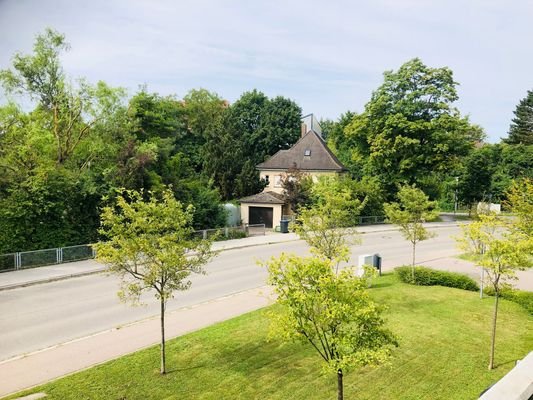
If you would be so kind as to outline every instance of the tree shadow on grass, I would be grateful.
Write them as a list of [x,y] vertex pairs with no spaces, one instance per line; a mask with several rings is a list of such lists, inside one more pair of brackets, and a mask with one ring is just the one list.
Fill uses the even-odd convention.
[[171,374],[179,372],[187,371],[197,369],[203,368],[207,366],[208,365],[202,364],[198,365],[188,366],[187,367],[167,369],[166,374]]
[[517,360],[515,359],[513,359],[508,361],[500,363],[494,365],[494,369],[498,369],[507,365],[512,364],[516,365]]
[[377,283],[373,283],[370,289],[379,288],[388,287],[394,285],[390,282],[379,282]]

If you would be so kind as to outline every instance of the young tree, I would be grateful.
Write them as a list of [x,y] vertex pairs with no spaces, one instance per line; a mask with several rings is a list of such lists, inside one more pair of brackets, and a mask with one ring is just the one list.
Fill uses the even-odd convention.
[[269,274],[268,283],[274,287],[280,309],[272,313],[272,334],[287,340],[293,340],[311,344],[326,363],[325,370],[336,372],[338,399],[343,400],[343,376],[346,371],[357,366],[380,364],[389,358],[392,347],[397,345],[395,337],[389,330],[385,329],[380,307],[372,301],[366,289],[366,280],[357,277],[352,270],[346,269],[337,275],[332,272],[331,261],[317,258],[304,258],[284,254],[279,258],[273,259],[266,264]]
[[283,189],[283,193],[290,207],[291,211],[295,214],[298,212],[299,208],[306,206],[310,199],[311,193],[312,179],[305,173],[295,166],[293,166],[287,170],[287,172],[281,177],[281,185]]
[[165,190],[159,200],[154,193],[150,193],[148,201],[143,201],[142,193],[130,190],[117,197],[116,207],[105,207],[101,215],[102,226],[100,233],[107,239],[96,245],[97,259],[109,266],[109,271],[121,277],[123,284],[118,296],[124,300],[130,300],[134,303],[138,302],[143,291],[155,290],[155,296],[160,303],[161,339],[161,374],[166,373],[165,340],[165,311],[167,302],[176,290],[186,290],[192,285],[189,276],[193,273],[199,274],[204,273],[203,266],[214,256],[210,241],[194,239],[192,228],[193,208],[190,204],[185,210],[180,202],[176,201],[171,190]]
[[526,97],[519,102],[514,112],[515,116],[512,121],[509,132],[509,137],[503,141],[509,144],[522,144],[529,145],[533,144],[533,90],[529,90]]
[[413,186],[402,186],[397,195],[399,202],[390,203],[385,205],[385,212],[388,219],[391,223],[399,226],[401,232],[405,239],[410,241],[412,245],[412,277],[414,280],[415,257],[416,247],[417,243],[435,236],[435,234],[427,230],[423,225],[424,222],[434,219],[438,215],[435,209],[437,203],[429,200],[423,191]]
[[495,300],[492,321],[490,352],[488,370],[494,369],[494,356],[498,310],[500,292],[506,280],[516,279],[516,271],[531,267],[532,263],[533,241],[531,235],[518,234],[510,223],[494,213],[480,214],[478,220],[462,226],[463,235],[458,241],[464,250],[478,254],[477,264],[485,269],[486,275],[494,291]]
[[359,242],[355,228],[356,222],[355,218],[363,205],[351,192],[336,179],[321,179],[311,188],[315,203],[312,206],[300,209],[294,227],[297,234],[308,243],[314,255],[330,260],[335,266],[336,273],[341,262],[350,260],[350,246]]

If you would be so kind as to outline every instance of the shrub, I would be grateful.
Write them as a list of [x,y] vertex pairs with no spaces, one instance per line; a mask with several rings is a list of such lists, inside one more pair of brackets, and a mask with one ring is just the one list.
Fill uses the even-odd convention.
[[479,290],[478,284],[471,278],[465,275],[457,273],[437,270],[421,266],[415,267],[414,280],[412,277],[412,266],[403,266],[395,268],[395,270],[402,282],[422,286],[433,286],[438,285],[442,286],[462,289],[464,290],[475,291]]
[[[520,305],[526,309],[532,316],[533,314],[533,292],[518,290],[510,288],[504,288],[500,293],[500,297],[507,300],[512,301]],[[494,289],[491,287],[484,288],[484,292],[486,295],[493,296],[494,294]]]

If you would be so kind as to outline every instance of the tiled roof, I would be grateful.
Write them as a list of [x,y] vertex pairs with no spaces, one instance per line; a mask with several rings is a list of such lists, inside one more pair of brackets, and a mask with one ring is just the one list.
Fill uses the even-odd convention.
[[296,167],[301,170],[326,171],[336,171],[340,172],[346,170],[344,166],[330,150],[320,136],[320,135],[313,131],[309,131],[292,147],[288,150],[281,150],[264,162],[257,165],[258,170],[265,170],[274,169],[285,170]]
[[285,204],[285,199],[283,195],[275,192],[267,191],[269,192],[264,192],[243,198],[239,200],[242,203],[259,203],[280,204]]

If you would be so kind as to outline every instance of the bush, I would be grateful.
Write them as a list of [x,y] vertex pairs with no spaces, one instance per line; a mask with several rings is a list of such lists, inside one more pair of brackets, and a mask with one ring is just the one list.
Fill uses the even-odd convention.
[[[500,291],[500,297],[507,300],[514,302],[520,305],[526,309],[532,316],[533,314],[533,292],[511,289],[513,288],[506,288]],[[494,294],[494,290],[492,287],[483,288],[486,295],[493,296]]]
[[436,270],[421,266],[415,267],[414,280],[412,276],[412,266],[402,266],[394,269],[402,282],[422,286],[433,286],[438,285],[442,286],[462,289],[464,290],[475,291],[479,290],[478,284],[471,278],[465,275],[451,272]]

